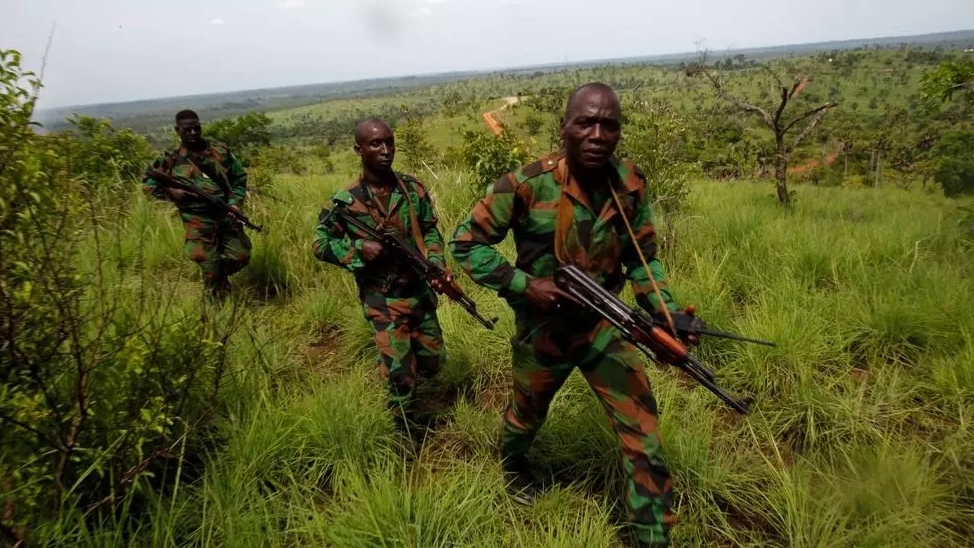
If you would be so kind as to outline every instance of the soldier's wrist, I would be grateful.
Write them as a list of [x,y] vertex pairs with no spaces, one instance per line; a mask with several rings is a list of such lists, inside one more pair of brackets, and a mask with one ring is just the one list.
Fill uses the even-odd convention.
[[532,278],[525,272],[519,269],[515,269],[511,280],[508,284],[508,290],[512,293],[520,295],[524,294]]

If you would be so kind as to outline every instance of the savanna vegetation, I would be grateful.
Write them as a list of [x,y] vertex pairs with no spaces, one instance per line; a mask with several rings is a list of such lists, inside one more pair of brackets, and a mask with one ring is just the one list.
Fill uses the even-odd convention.
[[[525,509],[505,496],[494,448],[501,414],[509,396],[511,315],[502,301],[461,277],[460,283],[486,315],[502,318],[489,332],[449,301],[440,310],[449,359],[440,377],[419,386],[427,432],[418,454],[394,429],[351,277],[311,256],[312,230],[322,203],[358,170],[349,142],[356,119],[379,114],[397,125],[398,167],[424,178],[447,236],[494,177],[557,145],[555,126],[569,87],[598,78],[619,88],[627,118],[621,151],[644,167],[653,185],[664,263],[679,303],[695,303],[704,319],[720,328],[778,342],[776,349],[709,339],[697,350],[729,391],[753,399],[751,416],[738,417],[673,369],[648,371],[660,404],[662,436],[678,494],[679,546],[964,547],[974,535],[974,176],[970,55],[954,49],[898,47],[839,51],[763,61],[710,55],[706,64],[672,66],[614,65],[443,82],[398,92],[213,120],[203,111],[204,132],[239,149],[252,178],[246,213],[266,230],[255,235],[251,265],[234,278],[235,299],[218,309],[202,298],[197,267],[182,255],[182,231],[171,205],[146,198],[136,184],[145,165],[173,137],[164,126],[139,132],[83,115],[67,120],[68,130],[39,135],[31,124],[38,85],[13,50],[0,53],[0,538],[27,546],[573,546],[622,547],[621,468],[614,436],[596,399],[576,374],[557,398],[531,455],[548,484],[537,504]],[[789,154],[786,209],[774,187],[776,136],[761,121],[722,96],[701,70],[715,76],[739,102],[775,109],[780,87],[792,94],[781,118],[789,123],[825,102],[836,102]],[[501,120],[500,136],[485,129],[485,110]]]

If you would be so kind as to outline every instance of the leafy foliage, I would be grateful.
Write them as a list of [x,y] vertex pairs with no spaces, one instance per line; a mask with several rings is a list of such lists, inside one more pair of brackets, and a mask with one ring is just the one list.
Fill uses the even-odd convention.
[[97,183],[100,190],[117,191],[130,181],[138,179],[153,156],[153,151],[146,139],[127,128],[115,129],[108,119],[97,120],[90,117],[81,116],[69,118],[71,129],[45,137],[42,142],[51,149],[66,174],[89,186]]
[[666,104],[657,100],[651,102],[631,98],[622,108],[625,114],[624,137],[619,147],[619,154],[630,159],[645,172],[655,209],[663,213],[676,213],[682,208],[689,193],[689,165],[681,159],[681,147],[687,131],[687,123]]
[[[119,177],[134,177],[135,167],[145,159],[144,142],[127,132],[114,132],[106,122],[78,119],[78,132],[49,137],[35,135],[29,124],[36,96],[18,83],[24,80],[38,89],[32,74],[21,70],[17,53],[0,52],[0,85],[3,89],[0,134],[0,303],[0,486],[0,504],[4,509],[0,531],[10,541],[28,539],[31,529],[79,506],[94,512],[112,508],[117,496],[134,487],[147,496],[155,488],[145,481],[161,470],[157,460],[170,457],[187,431],[204,423],[217,398],[227,357],[224,344],[234,324],[213,319],[208,325],[200,322],[198,311],[173,306],[159,285],[143,280],[138,285],[119,283],[127,263],[115,255],[121,246],[111,228],[125,222],[116,205],[119,196],[104,195],[107,187],[132,197],[120,188]],[[59,156],[67,151],[80,155],[80,162]],[[75,185],[75,176],[84,176],[85,185]],[[109,165],[102,170],[96,164],[99,157]]]
[[205,135],[226,143],[242,161],[248,161],[260,148],[270,146],[272,135],[270,129],[272,121],[266,114],[258,112],[251,112],[235,118],[221,119],[206,125],[204,129]]
[[934,172],[934,180],[942,186],[944,194],[949,197],[974,194],[974,139],[974,130],[962,130],[946,133],[934,149],[934,154],[938,159],[936,168]]
[[959,94],[966,102],[974,103],[974,60],[962,60],[960,61],[948,61],[941,64],[923,77],[921,82],[923,95],[928,98],[938,99],[945,101]]
[[403,164],[410,173],[415,175],[425,171],[424,161],[427,166],[438,164],[439,154],[429,142],[424,131],[422,118],[416,115],[408,115],[405,119],[395,127],[395,135],[397,154],[401,152]]
[[502,126],[501,135],[497,136],[485,130],[465,130],[461,135],[462,144],[460,151],[466,168],[475,174],[474,182],[480,187],[491,184],[502,175],[515,170],[527,163],[531,158],[526,144],[519,139],[507,128]]

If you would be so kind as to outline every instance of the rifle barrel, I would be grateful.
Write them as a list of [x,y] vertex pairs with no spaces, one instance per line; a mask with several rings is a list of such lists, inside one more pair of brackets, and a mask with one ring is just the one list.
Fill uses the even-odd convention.
[[186,191],[195,196],[202,199],[211,205],[224,212],[234,217],[246,226],[258,232],[263,230],[262,225],[257,225],[250,221],[244,214],[233,209],[227,204],[203,192],[190,182],[175,176],[174,177],[154,169],[148,172],[149,176],[159,180],[165,185],[177,188]]
[[764,345],[772,347],[777,347],[776,343],[768,341],[759,340],[746,337],[717,330],[705,329],[699,329],[696,333],[724,338]]

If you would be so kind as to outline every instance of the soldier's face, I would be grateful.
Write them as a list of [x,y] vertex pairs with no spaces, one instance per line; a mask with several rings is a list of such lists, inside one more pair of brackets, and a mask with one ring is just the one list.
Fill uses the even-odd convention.
[[363,166],[367,169],[374,172],[381,172],[390,170],[395,156],[395,137],[388,125],[375,123],[365,127],[354,148],[356,152],[361,158]]
[[587,169],[598,169],[608,164],[621,136],[621,109],[617,99],[610,93],[595,89],[582,91],[576,98],[561,126],[561,132],[567,157],[574,165]]
[[176,127],[176,131],[179,136],[182,143],[187,146],[194,146],[202,143],[202,129],[198,119],[186,119],[177,121]]

